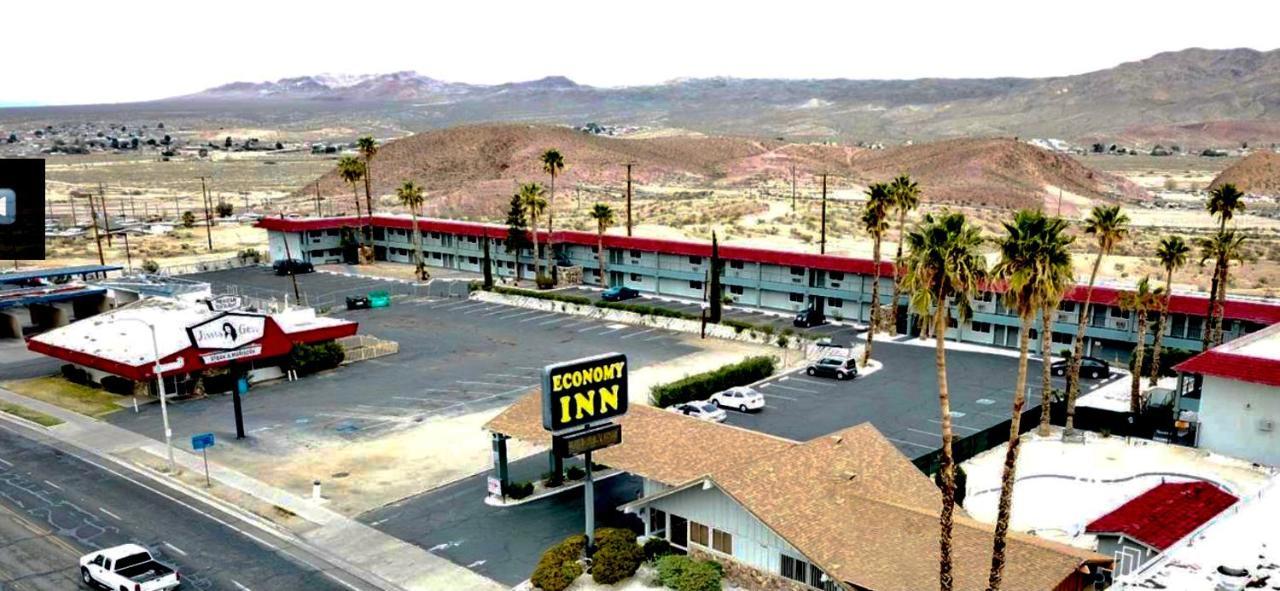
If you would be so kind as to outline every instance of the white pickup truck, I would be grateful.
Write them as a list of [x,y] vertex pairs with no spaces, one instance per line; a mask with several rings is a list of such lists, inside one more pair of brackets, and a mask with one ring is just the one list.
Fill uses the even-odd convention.
[[113,591],[166,591],[177,589],[181,583],[181,576],[176,570],[155,560],[146,548],[135,544],[126,544],[90,553],[80,558],[81,579],[87,586],[104,588]]

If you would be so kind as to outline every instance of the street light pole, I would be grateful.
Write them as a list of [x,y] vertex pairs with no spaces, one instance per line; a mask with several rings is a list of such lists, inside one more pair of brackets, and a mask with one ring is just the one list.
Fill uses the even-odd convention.
[[167,413],[167,403],[157,338],[154,325],[144,320],[137,318],[120,318],[119,321],[124,321],[141,323],[150,330],[154,358],[153,371],[156,378],[158,395],[160,400],[169,471],[172,474],[176,473],[176,466],[172,444],[172,433]]

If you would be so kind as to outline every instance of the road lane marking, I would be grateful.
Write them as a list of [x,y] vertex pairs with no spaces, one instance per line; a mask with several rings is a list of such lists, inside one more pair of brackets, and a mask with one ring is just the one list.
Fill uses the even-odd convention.
[[[473,381],[460,381],[455,382],[461,384],[473,385],[490,386],[510,387],[514,384],[493,382]],[[524,385],[518,387],[520,388],[532,388],[538,384],[534,384],[532,385]]]
[[187,556],[187,552],[168,542],[163,542],[164,545],[174,551],[183,556]]
[[44,483],[55,489],[60,490],[62,490],[62,487],[48,480],[44,480]]
[[656,330],[656,328],[650,328],[650,329],[621,336],[620,339],[625,339],[645,334],[650,333]]
[[99,506],[99,511],[117,520],[123,521],[123,519],[117,515],[106,509]]
[[231,582],[241,591],[251,591],[251,589],[245,586],[237,581],[231,578]]
[[8,467],[12,467],[13,465],[12,463],[2,458],[0,458],[0,463],[2,463],[6,466]]

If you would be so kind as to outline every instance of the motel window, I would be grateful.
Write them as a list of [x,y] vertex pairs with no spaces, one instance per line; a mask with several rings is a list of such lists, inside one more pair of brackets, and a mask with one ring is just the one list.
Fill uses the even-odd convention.
[[479,262],[477,257],[471,256],[473,257],[468,257],[468,263],[471,264],[478,264]]
[[442,259],[442,254],[438,252],[432,252],[432,258],[438,260]]
[[1175,337],[1181,337],[1186,329],[1187,317],[1180,314],[1170,314],[1170,328],[1168,334]]
[[690,281],[689,284],[690,289],[702,290],[703,286],[703,282],[699,281]]
[[728,262],[731,269],[743,269],[745,265],[742,261],[732,260]]
[[805,273],[805,269],[802,267],[791,267],[790,270],[791,275],[799,276],[803,276]]
[[1125,319],[1129,318],[1129,311],[1122,308],[1114,307],[1110,307],[1110,314],[1112,318]]
[[829,274],[829,278],[834,281],[842,281],[844,278],[844,272],[832,271]]
[[716,529],[712,531],[712,548],[717,551],[729,555],[733,555],[733,539],[730,533]]
[[465,240],[469,243],[478,243],[478,238],[474,236],[467,236]]
[[339,230],[328,230],[325,234],[332,237],[336,237],[340,234]]
[[985,333],[990,331],[991,325],[987,322],[973,321],[971,325],[971,331]]
[[1053,343],[1060,344],[1071,344],[1073,341],[1073,336],[1068,333],[1062,333],[1054,332],[1051,337]]
[[1071,312],[1075,311],[1075,302],[1069,301],[1062,301],[1059,306],[1059,309],[1064,312]]
[[804,299],[804,294],[798,293],[789,293],[789,301],[797,303],[803,303],[805,298]]
[[827,302],[829,306],[837,308],[842,308],[843,304],[843,300],[839,298],[827,297]]
[[514,269],[515,267],[515,263],[511,261],[507,261],[506,264],[506,268],[510,269]]
[[629,275],[630,281],[636,282],[640,282],[642,281],[642,277],[637,273],[630,273]]
[[702,264],[702,257],[698,256],[689,256],[689,263],[692,265],[698,265]]
[[953,329],[958,327],[957,319],[948,315],[947,322],[947,327]]
[[1186,317],[1186,333],[1185,338],[1190,339],[1199,339],[1201,336],[1201,332],[1203,324],[1203,318],[1199,317]]
[[809,566],[805,561],[785,555],[781,555],[781,573],[783,577],[803,583],[807,583]]
[[438,240],[441,238],[441,234],[438,232],[431,232],[430,234],[430,238],[434,240]]
[[637,250],[630,250],[629,253],[631,258],[637,258],[637,259],[641,257],[641,251]]
[[649,526],[651,535],[662,537],[666,529],[666,513],[660,509],[649,508]]
[[734,295],[742,295],[744,292],[744,287],[737,285],[730,285],[729,288],[730,293]]
[[690,521],[689,524],[689,540],[693,543],[695,543],[705,547],[710,546],[709,533],[709,528],[705,525]]

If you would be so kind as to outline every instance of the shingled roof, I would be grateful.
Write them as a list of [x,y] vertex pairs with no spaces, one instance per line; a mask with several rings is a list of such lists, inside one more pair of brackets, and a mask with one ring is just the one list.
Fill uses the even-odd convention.
[[1183,483],[1162,483],[1090,523],[1085,530],[1091,533],[1121,534],[1161,551],[1165,550],[1235,503],[1238,498],[1209,482],[1187,482]]
[[[729,426],[710,423],[635,404],[621,420],[624,443],[595,453],[600,462],[677,488],[627,504],[632,508],[703,482],[711,482],[830,575],[874,591],[910,591],[938,587],[938,515],[942,501],[938,488],[868,422],[802,443]],[[1055,589],[1085,564],[1109,565],[1113,560],[1099,554],[1011,532],[1008,541],[1005,589]],[[991,526],[968,518],[958,509],[954,527],[955,588],[961,590],[985,588],[992,544]],[[487,425],[490,430],[528,441],[550,441],[541,427],[541,399],[536,392],[523,397]]]

